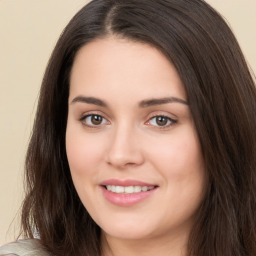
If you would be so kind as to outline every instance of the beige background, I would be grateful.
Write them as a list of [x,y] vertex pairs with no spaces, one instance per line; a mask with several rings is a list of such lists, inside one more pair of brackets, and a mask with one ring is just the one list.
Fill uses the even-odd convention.
[[[32,125],[40,83],[50,54],[61,31],[73,15],[88,1],[84,0],[0,0],[0,113],[0,118],[1,122],[0,129],[0,245],[12,240],[17,236],[19,229],[18,223],[19,213],[19,209],[23,193],[22,177],[25,153]],[[256,0],[207,0],[221,13],[222,13],[232,28],[239,41],[249,63],[254,71],[256,71],[256,34],[255,30],[256,18]]]

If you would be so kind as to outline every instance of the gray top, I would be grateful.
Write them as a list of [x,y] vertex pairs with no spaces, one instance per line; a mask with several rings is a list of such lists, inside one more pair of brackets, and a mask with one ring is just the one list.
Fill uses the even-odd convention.
[[0,256],[50,256],[50,254],[45,251],[45,250],[41,248],[39,241],[36,239],[29,239],[25,240],[18,240],[18,241],[7,244],[1,247],[0,248]]

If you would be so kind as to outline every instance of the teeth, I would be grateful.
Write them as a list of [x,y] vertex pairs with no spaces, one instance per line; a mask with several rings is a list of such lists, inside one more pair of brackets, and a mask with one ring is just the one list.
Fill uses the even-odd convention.
[[133,186],[127,186],[129,187],[124,187],[125,194],[126,193],[128,193],[129,194],[134,192],[134,190]]
[[[124,187],[120,186],[116,186],[114,190],[115,190],[116,193],[124,193],[125,189]],[[112,188],[114,187],[113,185]]]
[[142,189],[142,191],[145,191],[143,192],[147,191],[147,187],[145,186],[143,186]]
[[141,187],[139,186],[135,186],[134,188],[134,192],[138,192],[136,193],[141,192]]
[[145,192],[153,189],[155,187],[153,186],[125,186],[127,187],[121,186],[107,185],[106,187],[108,191],[110,191],[116,193],[121,193],[130,194],[134,193]]

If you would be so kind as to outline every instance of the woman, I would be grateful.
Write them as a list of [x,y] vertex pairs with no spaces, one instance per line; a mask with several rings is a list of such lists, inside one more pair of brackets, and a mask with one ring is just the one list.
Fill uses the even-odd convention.
[[227,256],[256,255],[255,209],[256,125],[256,91],[254,83],[237,42],[227,25],[215,10],[201,0],[127,0],[94,0],[82,9],[70,22],[61,36],[51,57],[43,80],[35,123],[26,161],[27,192],[22,211],[22,226],[25,237],[33,239],[15,243],[2,248],[1,253],[17,253],[12,247],[29,246],[43,255],[171,255],[188,256],[223,255]]

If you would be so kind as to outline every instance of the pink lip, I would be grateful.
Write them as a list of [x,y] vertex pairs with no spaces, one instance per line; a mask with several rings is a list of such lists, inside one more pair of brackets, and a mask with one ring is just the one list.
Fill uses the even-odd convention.
[[104,186],[108,185],[123,186],[157,186],[156,184],[152,184],[143,182],[142,181],[134,180],[122,180],[112,179],[108,179],[110,180],[106,180],[102,182],[101,183],[100,185]]
[[[131,206],[136,204],[153,195],[157,189],[159,187],[158,186],[151,184],[139,181],[133,180],[122,180],[110,179],[112,180],[107,180],[102,182],[100,185],[104,198],[111,203],[118,206]],[[105,188],[106,185],[125,186],[154,186],[155,188],[151,190],[143,192],[129,194],[121,193],[116,193],[109,191]]]

